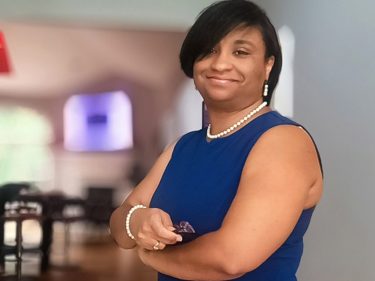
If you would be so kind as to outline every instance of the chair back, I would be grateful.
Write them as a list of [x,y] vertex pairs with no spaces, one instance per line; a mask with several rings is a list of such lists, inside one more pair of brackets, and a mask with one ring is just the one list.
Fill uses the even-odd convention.
[[93,223],[98,224],[108,224],[111,215],[114,209],[113,196],[114,192],[114,188],[110,187],[88,187],[86,191],[85,210],[85,216],[87,220]]
[[6,183],[8,184],[1,185],[0,188],[0,214],[3,214],[4,212],[5,203],[17,201],[19,195],[22,190],[26,190],[31,188],[29,183]]

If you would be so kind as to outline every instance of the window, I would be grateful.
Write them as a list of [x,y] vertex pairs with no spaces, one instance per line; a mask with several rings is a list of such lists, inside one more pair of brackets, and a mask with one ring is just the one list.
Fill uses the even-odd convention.
[[0,107],[0,184],[11,182],[38,182],[42,181],[53,180],[54,171],[53,158],[52,153],[49,148],[49,144],[53,141],[52,129],[47,119],[37,112],[30,109],[18,107]]

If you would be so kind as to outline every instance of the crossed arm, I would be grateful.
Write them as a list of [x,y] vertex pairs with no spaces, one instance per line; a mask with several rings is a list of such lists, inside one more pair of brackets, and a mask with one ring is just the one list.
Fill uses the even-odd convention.
[[317,159],[315,148],[307,134],[297,127],[291,126],[278,126],[266,132],[258,141],[249,155],[244,167],[237,193],[219,231],[206,234],[187,244],[168,247],[161,251],[149,251],[138,247],[138,252],[142,261],[159,272],[185,280],[226,280],[236,278],[256,268],[278,249],[291,233],[303,209],[315,205],[320,197],[320,192],[316,192],[321,176]]

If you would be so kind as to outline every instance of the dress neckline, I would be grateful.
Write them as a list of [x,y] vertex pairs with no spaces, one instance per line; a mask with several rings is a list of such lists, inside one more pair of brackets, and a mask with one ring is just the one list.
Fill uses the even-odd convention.
[[252,124],[254,124],[255,121],[257,121],[262,117],[268,115],[268,114],[276,112],[275,110],[271,110],[257,116],[248,123],[236,131],[231,134],[220,138],[212,139],[208,139],[207,136],[207,126],[203,131],[204,135],[203,135],[205,142],[205,143],[209,144],[216,143],[226,140],[231,139],[229,138],[233,137],[238,134],[246,128]]

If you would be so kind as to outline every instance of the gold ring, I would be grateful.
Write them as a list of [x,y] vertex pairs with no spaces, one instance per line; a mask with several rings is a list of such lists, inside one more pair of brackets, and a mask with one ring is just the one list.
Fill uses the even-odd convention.
[[160,243],[158,240],[157,242],[153,247],[154,250],[159,250],[159,247]]

